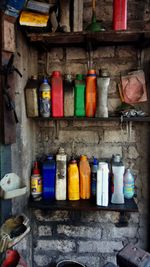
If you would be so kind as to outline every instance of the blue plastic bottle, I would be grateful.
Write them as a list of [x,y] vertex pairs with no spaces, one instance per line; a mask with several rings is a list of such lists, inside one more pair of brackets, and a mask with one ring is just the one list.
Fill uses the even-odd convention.
[[55,188],[56,170],[56,163],[53,157],[54,156],[48,156],[46,160],[43,162],[42,167],[42,172],[43,184],[43,188],[42,195],[44,200],[54,200],[55,198]]
[[97,178],[98,161],[96,158],[94,158],[92,163],[91,172],[91,195],[93,200],[96,200],[96,192]]

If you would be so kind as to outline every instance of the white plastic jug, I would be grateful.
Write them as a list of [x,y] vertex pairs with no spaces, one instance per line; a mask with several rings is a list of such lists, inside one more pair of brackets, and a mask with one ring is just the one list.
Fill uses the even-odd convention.
[[97,181],[96,198],[96,204],[102,206],[108,206],[109,198],[109,186],[108,188],[109,174],[108,163],[104,162],[99,162],[99,164],[97,172]]

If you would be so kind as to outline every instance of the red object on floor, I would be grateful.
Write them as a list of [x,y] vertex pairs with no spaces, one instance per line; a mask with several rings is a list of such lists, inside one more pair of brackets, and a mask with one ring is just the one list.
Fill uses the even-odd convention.
[[3,262],[1,267],[17,267],[18,265],[23,267],[27,267],[27,265],[23,258],[20,255],[16,250],[12,250],[10,249],[6,251],[6,257],[4,261]]
[[126,30],[127,28],[127,0],[114,0],[113,3],[113,30]]

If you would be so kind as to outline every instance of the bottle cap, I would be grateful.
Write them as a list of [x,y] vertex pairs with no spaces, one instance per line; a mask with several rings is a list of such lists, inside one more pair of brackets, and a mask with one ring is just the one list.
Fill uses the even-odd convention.
[[94,158],[93,161],[93,165],[98,165],[98,162],[97,158]]
[[71,82],[72,82],[72,75],[70,74],[65,74],[65,80],[67,80]]
[[80,160],[87,160],[87,156],[85,155],[81,155]]
[[121,157],[120,154],[117,154],[113,156],[113,161],[117,163],[119,163],[121,161]]
[[44,83],[48,84],[48,82],[47,78],[45,78],[43,79],[43,83]]
[[61,72],[59,71],[53,71],[52,73],[52,77],[60,77],[61,76]]
[[31,79],[36,80],[37,79],[37,75],[33,75],[32,74]]
[[53,155],[49,155],[45,158],[48,160],[52,160],[54,158]]
[[66,153],[64,151],[64,148],[60,147],[58,151],[58,153],[62,154]]
[[107,69],[100,69],[99,72],[99,76],[104,77],[109,77],[109,73]]
[[76,74],[76,80],[84,80],[84,75],[82,74]]
[[89,72],[86,74],[96,74],[96,70],[95,69],[91,69],[87,71]]
[[72,164],[76,164],[78,162],[74,159],[73,159],[69,162]]
[[38,161],[34,162],[33,173],[35,175],[40,175],[40,171],[38,167],[38,162],[36,162]]

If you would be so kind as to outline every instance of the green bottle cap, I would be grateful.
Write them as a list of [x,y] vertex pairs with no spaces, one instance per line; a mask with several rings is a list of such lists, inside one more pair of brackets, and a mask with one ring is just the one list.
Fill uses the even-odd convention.
[[76,80],[83,80],[84,79],[84,75],[82,74],[77,74],[76,76]]

